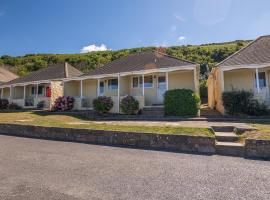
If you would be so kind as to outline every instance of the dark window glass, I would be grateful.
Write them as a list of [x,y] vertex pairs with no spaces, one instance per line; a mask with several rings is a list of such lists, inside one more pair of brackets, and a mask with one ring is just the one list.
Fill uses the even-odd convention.
[[111,79],[109,80],[108,81],[108,86],[109,90],[117,90],[118,88],[118,79]]
[[39,86],[38,89],[38,95],[43,95],[44,93],[44,86]]

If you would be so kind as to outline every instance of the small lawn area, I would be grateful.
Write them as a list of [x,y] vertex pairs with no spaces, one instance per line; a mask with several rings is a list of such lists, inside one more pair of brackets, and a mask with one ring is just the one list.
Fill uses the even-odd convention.
[[248,131],[242,134],[241,133],[241,138],[244,139],[249,138],[253,139],[257,139],[270,140],[270,119],[269,121],[259,122],[254,122],[246,121],[246,123],[248,123],[257,130],[252,131]]
[[34,125],[54,127],[77,128],[100,130],[120,131],[127,132],[136,132],[151,133],[166,134],[185,135],[204,136],[208,136],[212,137],[214,136],[211,130],[206,128],[193,128],[185,127],[167,126],[163,126],[162,124],[154,126],[143,126],[117,125],[101,123],[97,123],[88,121],[80,116],[75,114],[54,113],[42,112],[5,112],[7,113],[0,112],[0,123],[12,123],[21,124]]

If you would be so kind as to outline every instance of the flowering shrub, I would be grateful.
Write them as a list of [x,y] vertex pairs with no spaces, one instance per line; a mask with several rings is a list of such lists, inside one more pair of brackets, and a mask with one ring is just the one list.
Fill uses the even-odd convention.
[[113,102],[111,98],[112,97],[101,96],[93,100],[93,104],[94,110],[102,114],[108,113],[111,109],[113,106]]
[[73,109],[75,100],[73,97],[66,96],[68,97],[62,96],[62,97],[58,97],[55,101],[54,103],[53,110],[58,111],[62,111],[69,110]]
[[137,114],[139,109],[139,103],[134,97],[130,96],[125,96],[127,97],[124,97],[121,101],[120,105],[121,111],[125,114],[131,115],[133,114]]

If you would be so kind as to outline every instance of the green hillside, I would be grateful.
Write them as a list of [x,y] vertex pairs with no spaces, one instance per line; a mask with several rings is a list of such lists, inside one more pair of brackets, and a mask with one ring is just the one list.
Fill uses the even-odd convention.
[[[80,70],[84,72],[88,72],[92,69],[99,67],[111,61],[126,55],[137,52],[151,50],[155,49],[155,47],[146,47],[142,48],[126,49],[116,51],[112,51],[94,52],[83,54],[30,54],[23,56],[14,57],[6,55],[0,56],[0,65],[5,65],[9,66],[11,70],[21,76],[24,76],[32,72],[46,67],[50,64],[54,63],[67,61],[68,62]],[[166,53],[173,56],[196,62],[201,64],[201,70],[203,76],[206,70],[208,65],[210,68],[244,46],[251,41],[233,41],[233,42],[198,45],[176,46],[166,48]],[[205,78],[204,76],[201,78]]]

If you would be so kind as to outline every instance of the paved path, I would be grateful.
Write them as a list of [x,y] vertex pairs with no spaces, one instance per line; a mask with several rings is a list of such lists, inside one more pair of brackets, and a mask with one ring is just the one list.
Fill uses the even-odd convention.
[[125,199],[147,200],[152,199],[184,199],[205,199],[209,200],[224,199],[233,199],[270,200],[270,162],[264,161],[247,160],[240,158],[213,156],[208,156],[163,152],[111,147],[74,143],[19,138],[0,135],[0,200],[69,200]]
[[83,122],[69,123],[67,124],[87,124],[91,123],[104,124],[124,125],[129,125],[142,126],[140,125],[147,126],[172,126],[191,127],[204,128],[208,128],[212,126],[235,126],[239,128],[248,128],[248,129],[252,128],[249,124],[245,123],[237,122],[222,122],[202,121],[178,121],[174,122],[162,121],[85,121],[87,122]]

